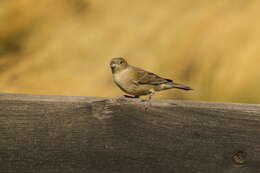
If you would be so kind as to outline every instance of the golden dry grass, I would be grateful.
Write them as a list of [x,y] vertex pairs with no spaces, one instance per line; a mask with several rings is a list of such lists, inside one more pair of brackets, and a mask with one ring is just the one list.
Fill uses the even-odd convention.
[[177,82],[188,84],[194,88],[195,92],[169,91],[160,93],[156,97],[213,101],[226,101],[256,103],[260,103],[260,86],[259,59],[260,27],[259,21],[260,13],[260,1],[228,0],[210,1],[202,0],[194,1],[190,0],[140,1],[135,0],[127,1],[113,0],[109,1],[101,0],[62,0],[58,1],[48,0],[41,1],[27,0],[12,1],[4,0],[0,6],[0,92],[7,92],[45,94],[81,95],[92,96],[116,96],[121,95],[121,91],[112,84],[111,73],[108,64],[112,57],[122,56],[127,58],[130,63],[157,73],[165,77],[172,78]]

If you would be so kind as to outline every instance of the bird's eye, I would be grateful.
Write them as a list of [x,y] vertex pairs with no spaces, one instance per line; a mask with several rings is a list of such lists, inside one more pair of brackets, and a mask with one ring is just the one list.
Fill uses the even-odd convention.
[[123,64],[123,61],[118,62],[121,64]]

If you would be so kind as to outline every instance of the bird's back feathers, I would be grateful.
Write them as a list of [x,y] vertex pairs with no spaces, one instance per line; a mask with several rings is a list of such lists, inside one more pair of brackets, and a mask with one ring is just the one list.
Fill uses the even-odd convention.
[[154,85],[156,86],[161,85],[161,88],[164,89],[169,89],[173,88],[185,90],[191,90],[193,89],[189,87],[181,84],[174,83],[173,80],[165,78],[163,78],[151,72],[149,72],[137,67],[131,66],[132,69],[137,77],[136,83],[140,85]]
[[151,72],[149,72],[137,67],[133,67],[133,66],[131,67],[137,77],[137,79],[136,83],[142,85],[158,85],[170,82],[172,82],[172,80],[163,78]]

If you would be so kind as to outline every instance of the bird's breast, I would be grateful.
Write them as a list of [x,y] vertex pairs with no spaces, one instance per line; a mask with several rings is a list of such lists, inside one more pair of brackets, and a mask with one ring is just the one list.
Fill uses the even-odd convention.
[[119,72],[114,73],[113,78],[114,82],[118,85],[122,86],[123,85],[127,85],[128,82],[129,84],[130,79],[129,80],[129,76],[130,78],[128,70],[127,69]]
[[124,70],[123,70],[119,72],[114,73],[113,75],[113,79],[116,84],[120,89],[129,94],[135,95],[136,86],[133,82],[133,77],[134,77],[130,70],[126,69]]
[[148,87],[144,85],[138,85],[134,82],[136,79],[135,73],[134,73],[130,70],[126,69],[126,70],[121,71],[113,74],[113,79],[116,84],[120,89],[129,94],[138,96],[141,95],[145,95],[150,93],[149,91],[150,87],[146,88]]

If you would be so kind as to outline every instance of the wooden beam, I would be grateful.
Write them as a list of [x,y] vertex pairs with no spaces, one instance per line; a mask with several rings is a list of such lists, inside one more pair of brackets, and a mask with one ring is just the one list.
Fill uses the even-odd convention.
[[188,173],[260,173],[260,105],[226,103],[215,103],[168,100],[152,100],[152,106],[145,112],[144,103],[137,99],[92,98],[87,97],[51,96],[36,95],[0,94],[0,172],[7,173],[22,172],[31,173],[94,173],[98,172],[111,173],[155,172]]

